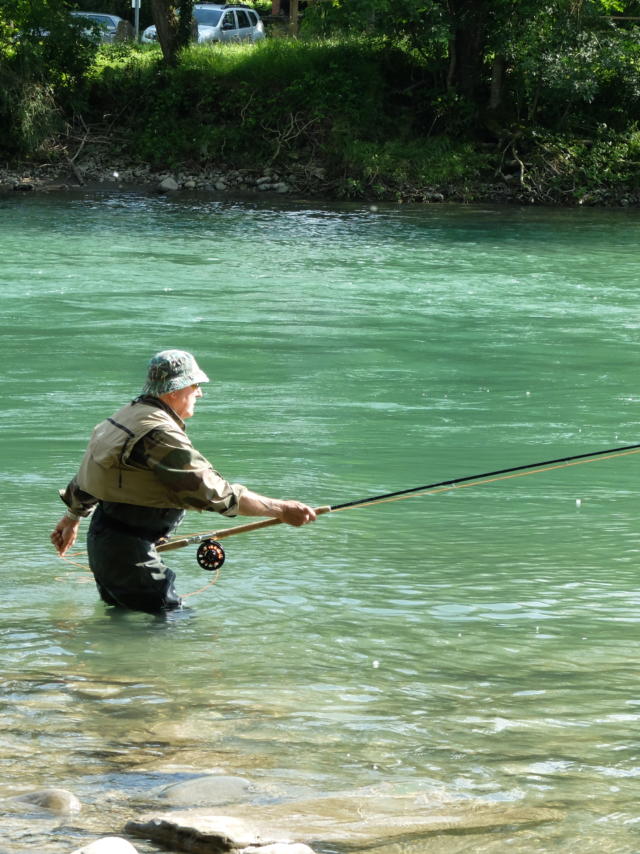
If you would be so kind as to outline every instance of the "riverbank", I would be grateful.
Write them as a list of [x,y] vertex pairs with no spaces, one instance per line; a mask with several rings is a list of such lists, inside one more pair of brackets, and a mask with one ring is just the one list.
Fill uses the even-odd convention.
[[477,90],[454,93],[437,44],[418,52],[403,40],[367,37],[269,38],[257,45],[226,45],[223,49],[194,45],[182,51],[177,65],[164,64],[158,45],[108,44],[83,60],[64,86],[22,85],[6,100],[6,135],[1,145],[7,173],[0,186],[26,191],[54,188],[117,185],[167,191],[270,192],[347,200],[424,203],[446,201],[560,206],[640,206],[640,131],[632,117],[637,114],[634,56],[622,31],[614,31],[623,41],[615,62],[585,66],[589,86],[584,88],[557,71],[541,78],[530,69],[545,67],[548,57],[510,67],[499,92],[486,90],[487,80]]

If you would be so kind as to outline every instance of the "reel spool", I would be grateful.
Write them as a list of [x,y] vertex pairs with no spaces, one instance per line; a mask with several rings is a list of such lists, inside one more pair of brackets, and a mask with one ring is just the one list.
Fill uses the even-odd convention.
[[218,570],[224,564],[225,558],[225,553],[220,543],[212,539],[205,539],[199,546],[197,550],[197,561],[200,567],[206,570],[211,571]]

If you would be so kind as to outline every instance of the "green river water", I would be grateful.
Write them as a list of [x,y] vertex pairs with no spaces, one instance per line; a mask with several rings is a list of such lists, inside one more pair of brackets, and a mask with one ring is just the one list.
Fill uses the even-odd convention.
[[[412,795],[439,815],[457,815],[457,830],[390,843],[375,852],[623,852],[640,852],[639,454],[323,516],[303,530],[279,527],[224,540],[228,558],[215,585],[187,600],[191,610],[173,620],[112,612],[100,602],[87,571],[57,559],[47,539],[63,508],[56,494],[74,473],[92,426],[140,391],[149,355],[168,346],[191,350],[212,379],[188,428],[194,442],[226,477],[268,494],[325,505],[483,472],[640,442],[639,263],[640,214],[622,211],[326,206],[315,202],[223,201],[119,193],[0,198],[3,395],[0,453],[3,517],[0,537],[2,677],[0,747],[0,854],[64,854],[102,834],[120,833],[126,820],[159,803],[157,793],[167,785],[210,773],[248,779],[256,805],[357,791],[380,797]],[[65,819],[16,811],[10,797],[45,787],[68,788],[85,804],[80,815]],[[190,547],[170,556],[184,595],[209,582]],[[191,533],[231,524],[217,516],[189,514],[180,531]],[[343,851],[319,840],[318,852]],[[159,850],[137,839],[141,853]]]

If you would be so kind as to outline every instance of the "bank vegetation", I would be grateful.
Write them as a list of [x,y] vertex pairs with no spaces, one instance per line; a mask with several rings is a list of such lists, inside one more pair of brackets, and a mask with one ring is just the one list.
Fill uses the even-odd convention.
[[[316,0],[305,7],[300,32],[293,37],[285,26],[267,18],[268,39],[256,45],[185,45],[168,61],[158,46],[125,42],[101,46],[69,22],[65,0],[9,0],[0,16],[0,154],[5,167],[46,162],[77,172],[84,157],[170,169],[272,170],[290,176],[295,185],[341,198],[420,200],[451,198],[462,200],[510,199],[552,204],[640,204],[640,2],[603,0]],[[121,11],[113,0],[101,3],[100,11]]]

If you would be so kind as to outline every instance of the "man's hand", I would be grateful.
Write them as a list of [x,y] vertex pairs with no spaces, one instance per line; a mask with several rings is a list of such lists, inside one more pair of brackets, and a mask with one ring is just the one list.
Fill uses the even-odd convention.
[[77,537],[80,521],[72,519],[65,515],[60,520],[51,534],[50,539],[61,558],[75,542]]
[[281,507],[280,517],[283,522],[298,527],[313,521],[316,519],[316,514],[314,509],[298,501],[280,501]]

